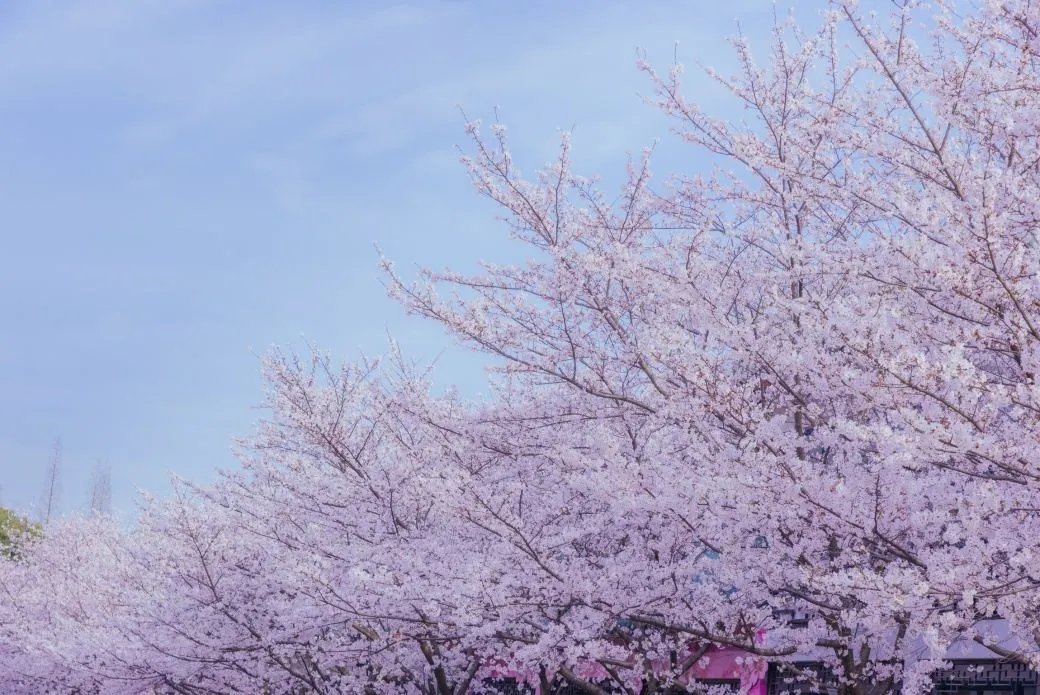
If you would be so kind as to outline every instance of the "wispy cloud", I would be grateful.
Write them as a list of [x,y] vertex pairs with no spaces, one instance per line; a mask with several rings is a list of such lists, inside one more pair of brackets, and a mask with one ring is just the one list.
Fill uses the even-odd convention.
[[[161,487],[166,469],[203,480],[213,465],[234,465],[227,451],[231,435],[248,432],[260,390],[252,351],[295,340],[301,333],[347,357],[359,347],[378,353],[388,327],[410,352],[432,358],[448,344],[436,327],[408,321],[381,295],[373,241],[401,262],[472,267],[477,259],[510,256],[488,204],[473,196],[453,146],[463,140],[459,104],[473,117],[487,117],[500,105],[519,161],[529,171],[554,155],[558,128],[575,127],[575,157],[582,171],[617,172],[627,151],[637,151],[666,129],[662,118],[638,99],[650,87],[634,67],[634,49],[641,45],[662,65],[671,60],[673,41],[682,40],[682,57],[726,65],[723,36],[734,31],[733,16],[742,15],[746,33],[772,17],[759,0],[739,0],[721,9],[706,3],[500,3],[450,2],[413,3],[235,0],[43,0],[0,7],[0,223],[6,231],[0,251],[0,384],[0,478],[7,500],[16,504],[34,498],[37,468],[55,434],[63,435],[69,465],[86,476],[97,457],[111,460],[118,504],[127,509],[133,486]],[[442,360],[440,377],[476,387],[472,357],[449,351]]]

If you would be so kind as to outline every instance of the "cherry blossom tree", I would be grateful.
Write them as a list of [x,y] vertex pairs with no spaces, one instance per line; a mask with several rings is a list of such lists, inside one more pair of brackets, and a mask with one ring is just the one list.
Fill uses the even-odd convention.
[[[614,613],[630,587],[588,599],[589,578],[565,591],[579,606],[611,606],[605,613],[643,628],[744,648],[777,659],[811,653],[823,656],[849,692],[918,691],[956,636],[989,643],[985,619],[1000,615],[1020,638],[1021,650],[990,646],[1002,656],[1038,666],[1035,571],[1022,527],[1036,522],[1036,286],[1038,9],[1032,2],[983,3],[966,19],[942,2],[930,30],[913,2],[879,20],[860,14],[853,3],[835,4],[818,32],[805,36],[791,23],[779,23],[765,67],[738,41],[741,74],[717,78],[745,108],[746,122],[716,120],[683,96],[678,65],[663,77],[644,64],[682,138],[718,167],[710,177],[682,178],[661,193],[651,190],[648,155],[636,162],[616,200],[572,172],[566,138],[560,156],[531,182],[520,177],[497,123],[488,142],[472,123],[476,151],[465,160],[478,191],[502,206],[513,237],[531,247],[532,261],[518,268],[487,265],[481,276],[425,271],[426,282],[410,286],[389,267],[393,293],[413,312],[439,321],[466,344],[499,359],[504,390],[541,396],[515,420],[547,447],[570,447],[581,473],[559,483],[617,522],[627,543],[639,537],[695,554],[700,547],[720,553],[715,579],[735,587],[725,601],[689,600],[689,590],[675,574],[673,601],[652,612],[636,606]],[[645,559],[663,556],[644,547],[643,563],[623,553],[607,556],[648,579],[643,591],[665,591]],[[793,629],[781,618],[793,610],[811,614],[808,629]],[[528,551],[543,574],[577,580]],[[565,493],[541,514],[571,514]],[[755,641],[762,628],[770,635],[768,650]]]
[[528,247],[529,262],[518,266],[486,264],[480,276],[429,270],[413,285],[386,263],[390,292],[414,313],[437,321],[465,345],[493,358],[492,398],[478,403],[432,392],[428,377],[392,350],[382,364],[363,360],[341,367],[316,351],[309,361],[275,352],[265,363],[267,417],[240,446],[241,467],[210,488],[181,483],[171,499],[151,501],[130,532],[101,517],[54,524],[15,561],[0,560],[0,637],[10,682],[98,693],[481,693],[511,681],[532,691],[641,694],[698,690],[712,660],[738,651],[742,691],[772,662],[795,669],[804,660],[824,661],[843,695],[923,693],[957,641],[977,641],[996,655],[1040,669],[1040,620],[1036,563],[1040,325],[1036,234],[1040,218],[1040,7],[1030,0],[899,5],[886,15],[864,13],[852,1],[832,3],[813,32],[779,20],[764,61],[737,39],[738,75],[712,75],[744,109],[742,121],[716,119],[685,96],[678,64],[665,75],[641,62],[681,140],[712,173],[651,186],[650,151],[633,160],[617,197],[572,170],[567,137],[557,158],[529,181],[516,169],[502,126],[468,125],[474,147],[463,160],[478,191],[499,205],[512,238]]

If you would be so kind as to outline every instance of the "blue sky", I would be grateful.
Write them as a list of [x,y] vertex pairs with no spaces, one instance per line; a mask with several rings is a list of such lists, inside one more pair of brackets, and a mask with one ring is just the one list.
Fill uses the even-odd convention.
[[0,502],[28,511],[40,493],[51,442],[60,435],[65,450],[62,510],[83,509],[90,469],[99,458],[111,465],[116,510],[132,512],[137,487],[163,493],[168,472],[207,482],[216,467],[234,466],[230,438],[251,432],[262,390],[257,357],[273,345],[302,347],[304,337],[342,358],[382,352],[388,331],[415,358],[440,357],[437,379],[476,394],[481,389],[481,358],[451,346],[437,326],[408,318],[383,295],[375,243],[404,270],[417,264],[472,269],[479,259],[502,260],[514,257],[493,209],[472,192],[455,147],[466,143],[458,106],[488,121],[498,105],[519,165],[529,172],[553,156],[559,128],[574,127],[575,160],[581,172],[617,180],[627,157],[661,135],[659,173],[689,168],[692,152],[668,139],[667,122],[639,97],[651,88],[634,66],[637,46],[662,70],[670,64],[675,40],[690,71],[690,95],[711,102],[720,94],[692,68],[697,59],[724,69],[733,65],[725,40],[737,27],[759,38],[772,21],[773,5],[763,0],[715,2],[469,2],[414,3],[230,0],[41,1],[3,4],[0,19]]

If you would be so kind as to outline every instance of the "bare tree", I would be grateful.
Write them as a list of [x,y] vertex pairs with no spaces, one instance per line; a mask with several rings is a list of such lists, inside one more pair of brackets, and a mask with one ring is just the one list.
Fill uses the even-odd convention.
[[108,515],[111,511],[111,468],[107,462],[98,460],[92,471],[89,495],[89,510],[92,515]]
[[52,514],[56,513],[59,501],[61,489],[61,466],[63,455],[63,447],[61,439],[57,438],[54,443],[51,456],[46,469],[44,486],[40,503],[40,513],[44,522],[49,522]]

